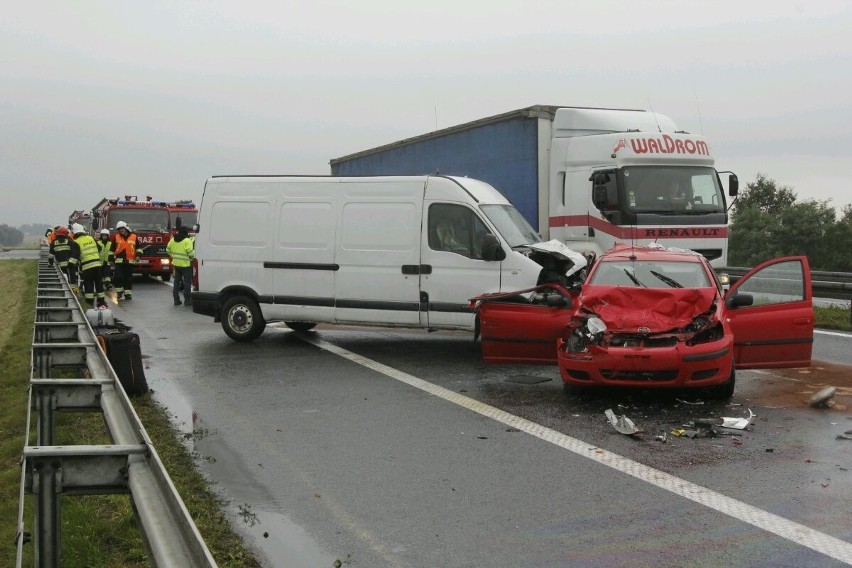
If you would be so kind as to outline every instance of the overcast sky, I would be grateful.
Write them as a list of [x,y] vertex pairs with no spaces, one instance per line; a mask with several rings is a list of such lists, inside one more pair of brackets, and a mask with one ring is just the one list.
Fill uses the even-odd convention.
[[329,159],[444,127],[537,104],[650,109],[671,117],[681,129],[706,135],[719,170],[735,170],[744,186],[760,172],[794,189],[800,199],[829,199],[838,210],[852,201],[852,1],[764,1],[534,1],[293,1],[172,2],[0,0],[0,222],[14,226],[34,222],[60,224],[75,209],[89,209],[102,198],[128,194],[200,201],[205,179],[216,174],[329,174]]

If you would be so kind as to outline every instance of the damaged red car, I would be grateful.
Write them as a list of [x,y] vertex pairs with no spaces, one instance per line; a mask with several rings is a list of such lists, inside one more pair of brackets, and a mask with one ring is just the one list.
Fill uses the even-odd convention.
[[485,363],[557,363],[567,391],[597,386],[708,388],[714,397],[729,398],[735,390],[735,369],[810,366],[813,339],[814,317],[809,264],[805,256],[777,258],[757,266],[726,292],[709,263],[702,255],[687,250],[618,245],[600,257],[579,290],[569,290],[553,283],[513,294],[486,295],[475,299]]

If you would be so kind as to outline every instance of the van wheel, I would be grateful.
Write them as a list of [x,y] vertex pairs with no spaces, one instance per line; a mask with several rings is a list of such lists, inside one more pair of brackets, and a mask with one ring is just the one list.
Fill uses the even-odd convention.
[[298,332],[306,332],[316,327],[317,323],[311,322],[285,322],[285,325],[291,329]]
[[728,400],[734,395],[736,381],[735,376],[735,370],[732,365],[729,379],[724,383],[709,388],[709,394],[711,398],[718,400]]
[[231,338],[238,341],[250,341],[260,336],[266,326],[257,303],[253,300],[244,296],[235,296],[228,299],[223,305],[221,315],[221,324],[226,334]]

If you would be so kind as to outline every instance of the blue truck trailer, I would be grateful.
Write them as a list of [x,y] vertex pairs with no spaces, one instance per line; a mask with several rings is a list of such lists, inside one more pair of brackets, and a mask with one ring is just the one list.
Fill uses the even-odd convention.
[[[581,252],[599,253],[618,242],[658,243],[702,252],[717,267],[727,263],[727,209],[724,189],[707,142],[700,136],[679,131],[672,120],[661,114],[639,110],[537,105],[481,119],[332,159],[330,165],[333,176],[446,174],[481,179],[498,189],[545,239],[556,239]],[[727,185],[730,196],[737,194],[737,177],[731,173]]]

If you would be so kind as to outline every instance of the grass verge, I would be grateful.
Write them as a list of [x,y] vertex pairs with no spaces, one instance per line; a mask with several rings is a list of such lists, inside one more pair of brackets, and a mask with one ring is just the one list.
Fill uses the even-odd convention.
[[839,330],[852,331],[852,314],[848,308],[837,306],[831,306],[829,307],[815,307],[815,315],[816,327],[827,329],[835,329]]
[[[32,340],[37,270],[36,261],[0,261],[0,312],[5,316],[0,321],[0,460],[0,541],[8,545],[0,547],[0,566],[14,566],[16,551],[13,545],[17,523],[20,482],[20,457],[27,436],[26,427],[27,388],[30,375],[30,344]],[[134,406],[194,521],[220,567],[260,567],[259,563],[232,528],[219,500],[199,471],[164,409],[148,395],[133,400]],[[62,533],[62,565],[69,566],[136,568],[149,565],[141,535],[135,524],[130,497],[126,495],[63,497],[61,503]],[[56,443],[64,445],[110,443],[101,414],[62,413],[57,415]],[[28,531],[33,532],[33,497],[27,497],[24,521]],[[27,545],[24,565],[33,565],[34,542]]]

